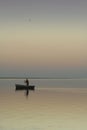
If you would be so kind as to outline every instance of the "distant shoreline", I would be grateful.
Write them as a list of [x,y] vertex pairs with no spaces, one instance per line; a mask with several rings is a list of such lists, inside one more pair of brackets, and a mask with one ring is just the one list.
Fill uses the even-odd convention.
[[[65,78],[61,77],[60,78],[56,77],[27,77],[29,79],[67,79],[65,80],[72,79],[72,80],[76,79],[80,80],[81,79],[87,79],[87,78],[67,78],[69,77]],[[4,77],[0,77],[0,79],[26,79],[26,77]]]

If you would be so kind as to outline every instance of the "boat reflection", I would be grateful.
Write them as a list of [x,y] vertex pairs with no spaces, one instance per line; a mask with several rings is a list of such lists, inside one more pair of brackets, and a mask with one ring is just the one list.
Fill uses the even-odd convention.
[[29,89],[27,89],[25,94],[26,96],[27,98],[29,94]]
[[20,85],[16,84],[15,87],[15,91],[25,91],[24,94],[27,98],[28,96],[30,91],[34,91],[35,90],[35,86],[31,85],[31,86]]
[[29,93],[29,91],[34,91],[35,90],[35,86],[33,85],[27,85],[15,84],[15,91],[25,91],[25,96],[28,97]]

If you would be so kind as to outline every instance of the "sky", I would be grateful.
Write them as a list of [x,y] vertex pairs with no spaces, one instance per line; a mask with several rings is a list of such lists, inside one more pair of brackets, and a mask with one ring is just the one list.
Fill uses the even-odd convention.
[[0,77],[5,76],[22,76],[27,77],[25,76],[42,77],[63,77],[67,78],[83,77],[87,77],[87,0],[0,0]]

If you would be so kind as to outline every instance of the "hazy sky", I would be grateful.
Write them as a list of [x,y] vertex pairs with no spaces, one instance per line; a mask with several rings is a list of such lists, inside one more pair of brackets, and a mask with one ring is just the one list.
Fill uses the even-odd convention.
[[0,76],[28,76],[26,75],[33,76],[48,76],[69,77],[77,77],[86,76],[87,78],[87,0],[0,0]]

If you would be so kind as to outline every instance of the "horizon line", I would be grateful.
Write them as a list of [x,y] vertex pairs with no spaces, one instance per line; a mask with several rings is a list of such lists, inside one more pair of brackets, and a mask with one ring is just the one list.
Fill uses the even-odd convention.
[[32,79],[87,79],[87,77],[44,77],[46,76],[42,77],[32,77],[34,76],[30,77],[28,76],[24,77],[14,76],[9,76],[3,77],[5,76],[1,77],[0,78],[1,79],[27,79],[25,78]]

